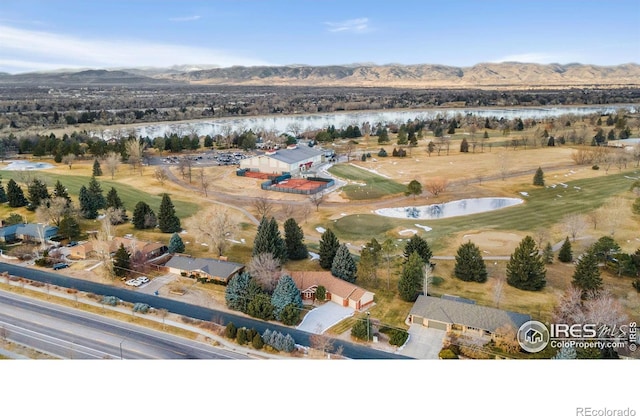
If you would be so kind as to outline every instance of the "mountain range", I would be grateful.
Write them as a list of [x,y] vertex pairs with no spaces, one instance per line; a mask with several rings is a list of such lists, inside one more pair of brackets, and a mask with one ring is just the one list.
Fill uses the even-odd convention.
[[385,65],[361,64],[323,66],[291,65],[284,66],[220,67],[201,65],[185,65],[168,68],[124,68],[116,70],[91,70],[14,74],[0,73],[0,84],[50,86],[67,85],[154,85],[189,84],[194,85],[299,86],[427,88],[514,88],[621,87],[640,87],[640,65],[635,63],[612,66],[599,66],[587,64],[542,64],[505,62],[501,63],[482,63],[469,67],[458,67],[432,64],[404,65],[395,64]]

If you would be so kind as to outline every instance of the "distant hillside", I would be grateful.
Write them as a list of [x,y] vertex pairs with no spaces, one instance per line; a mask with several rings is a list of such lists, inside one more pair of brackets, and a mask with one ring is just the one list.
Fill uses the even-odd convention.
[[534,88],[598,87],[607,88],[640,86],[640,64],[630,64],[611,66],[600,66],[584,64],[548,65],[509,62],[505,63],[483,63],[468,67],[424,64],[418,65],[403,65],[395,64],[385,65],[359,64],[324,66],[295,65],[215,68],[210,65],[185,65],[166,68],[131,68],[119,70],[90,70],[13,74],[0,73],[0,85],[70,86],[101,85],[166,85],[177,84],[253,86],[369,87],[422,88],[494,88],[511,89]]
[[146,76],[134,74],[123,71],[93,70],[84,70],[76,72],[57,72],[27,73],[11,75],[4,75],[0,76],[0,84],[43,86],[88,85],[164,85],[180,81],[174,80],[158,79]]
[[384,87],[430,88],[524,87],[612,86],[640,86],[640,64],[628,64],[610,67],[579,64],[570,64],[566,65],[552,64],[547,65],[520,63],[483,63],[468,67],[456,67],[440,65],[398,65],[288,66],[270,66],[217,68],[178,74],[168,74],[163,76],[170,79],[199,84],[238,85],[266,85]]

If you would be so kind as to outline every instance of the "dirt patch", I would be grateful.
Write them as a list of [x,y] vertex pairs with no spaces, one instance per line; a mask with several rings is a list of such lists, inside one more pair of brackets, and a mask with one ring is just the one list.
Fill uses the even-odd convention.
[[523,236],[512,233],[492,231],[483,231],[485,232],[472,233],[468,233],[461,236],[460,243],[470,241],[477,245],[483,253],[493,255],[510,255],[522,240]]

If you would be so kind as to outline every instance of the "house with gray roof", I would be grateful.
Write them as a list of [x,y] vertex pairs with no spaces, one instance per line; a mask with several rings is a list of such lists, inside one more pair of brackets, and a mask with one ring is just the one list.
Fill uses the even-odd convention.
[[220,259],[204,258],[199,258],[182,255],[174,255],[165,265],[169,273],[178,274],[195,278],[205,279],[211,281],[217,281],[227,283],[234,276],[242,272],[245,266],[241,264]]
[[493,335],[497,329],[509,324],[517,330],[520,326],[531,319],[530,315],[503,310],[448,298],[442,298],[420,295],[414,304],[410,312],[409,321],[415,324],[420,324],[424,326],[448,331],[457,330],[474,335]]
[[41,242],[50,240],[58,235],[58,227],[37,223],[25,223],[23,224],[15,224],[0,228],[0,241],[5,242],[12,242],[17,240],[28,241]]
[[240,168],[271,174],[280,174],[286,172],[293,175],[310,170],[317,165],[323,162],[325,152],[314,147],[305,146],[291,145],[284,149],[272,150],[250,158],[244,159],[240,161]]

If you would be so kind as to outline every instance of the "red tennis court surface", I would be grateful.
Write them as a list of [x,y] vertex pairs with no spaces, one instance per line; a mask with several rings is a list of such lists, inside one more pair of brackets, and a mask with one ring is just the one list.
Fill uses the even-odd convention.
[[321,186],[326,185],[326,182],[316,181],[312,181],[304,179],[288,179],[273,185],[274,187],[285,188],[293,188],[303,190],[309,190],[321,187]]
[[259,172],[246,171],[244,174],[245,177],[261,179],[269,179],[270,174]]

